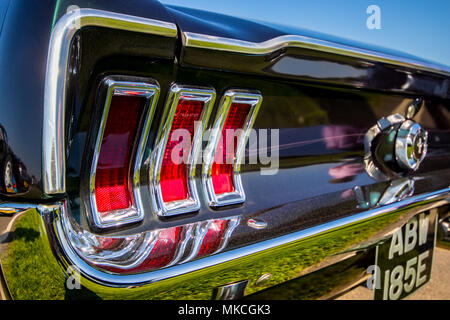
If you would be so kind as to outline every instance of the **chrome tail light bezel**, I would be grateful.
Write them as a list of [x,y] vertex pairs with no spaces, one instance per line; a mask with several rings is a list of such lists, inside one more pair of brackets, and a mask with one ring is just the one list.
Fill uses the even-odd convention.
[[[209,142],[205,151],[202,175],[202,183],[206,200],[209,206],[214,208],[224,206],[243,203],[246,198],[240,174],[242,161],[245,156],[245,148],[253,126],[263,100],[261,93],[258,91],[253,91],[232,89],[226,91],[223,95],[220,103],[216,118],[214,122]],[[250,104],[250,109],[241,132],[238,138],[233,166],[233,181],[235,190],[221,194],[216,194],[214,190],[212,179],[212,167],[215,159],[215,155],[230,108],[233,103]]]
[[[89,179],[89,191],[90,213],[88,216],[94,226],[101,229],[115,227],[138,222],[143,220],[144,216],[143,204],[139,190],[140,182],[141,166],[153,118],[160,93],[160,87],[157,81],[152,79],[137,82],[117,79],[122,77],[111,76],[104,79],[101,86],[106,89],[106,96],[96,140],[94,150]],[[129,179],[133,196],[132,200],[133,204],[130,208],[115,210],[105,218],[102,218],[97,209],[95,190],[95,183],[96,171],[105,128],[112,99],[116,95],[124,95],[144,97],[146,102],[143,108],[144,120],[141,130],[136,132],[136,137],[139,137],[134,159]]]
[[[214,88],[206,87],[199,87],[173,84],[170,89],[168,94],[156,139],[154,149],[151,154],[149,175],[150,177],[150,185],[151,199],[154,211],[158,216],[163,217],[171,216],[198,211],[200,208],[200,202],[195,181],[195,171],[199,153],[202,147],[203,134],[207,125],[215,101],[216,95]],[[190,198],[186,199],[173,201],[168,204],[164,202],[161,190],[160,181],[160,176],[163,158],[169,137],[176,110],[181,97],[185,99],[199,101],[203,101],[203,109],[200,117],[201,121],[201,125],[196,127],[192,141],[192,147],[187,162],[186,171]]]

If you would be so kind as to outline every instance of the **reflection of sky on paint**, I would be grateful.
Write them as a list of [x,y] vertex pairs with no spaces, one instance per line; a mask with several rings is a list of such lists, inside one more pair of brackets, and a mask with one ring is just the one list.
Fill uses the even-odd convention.
[[[313,1],[287,0],[272,1],[266,0],[232,0],[222,1],[200,0],[162,0],[163,3],[205,10],[240,17],[282,24],[328,34],[334,36],[371,44],[405,52],[425,59],[450,66],[450,43],[449,39],[450,29],[450,0],[444,0],[398,0],[394,1],[390,0],[317,0]],[[367,15],[366,10],[369,5],[378,5],[381,10],[381,30],[369,30],[366,26]]]
[[294,57],[286,56],[283,57],[272,66],[272,70],[277,73],[296,76],[304,76],[317,77],[322,79],[333,78],[360,78],[366,76],[366,70],[356,68],[351,66],[323,60],[315,61],[310,61]]
[[[278,147],[280,158],[290,157],[322,155],[355,150],[362,150],[364,133],[359,129],[348,126],[318,125],[320,126],[314,126],[298,128],[283,128],[278,131],[279,139],[283,143],[279,145],[276,142],[268,141],[267,144],[271,149]],[[267,152],[265,150],[257,149],[254,147],[249,150],[254,157],[255,153]]]
[[271,207],[288,202],[306,199],[332,192],[343,192],[356,186],[363,186],[374,182],[364,170],[353,177],[353,180],[345,182],[335,183],[329,182],[335,178],[329,174],[330,169],[334,168],[343,164],[342,162],[331,162],[295,168],[288,168],[280,169],[276,175],[261,175],[259,170],[245,173],[247,174],[241,175],[243,184],[249,201],[258,202],[260,207]]
[[0,35],[2,30],[5,15],[6,15],[8,5],[8,1],[0,1]]

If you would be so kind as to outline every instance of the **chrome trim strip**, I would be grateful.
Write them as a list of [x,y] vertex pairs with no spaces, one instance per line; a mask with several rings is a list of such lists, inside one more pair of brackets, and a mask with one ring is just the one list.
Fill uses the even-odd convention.
[[195,258],[197,255],[200,249],[207,232],[211,223],[211,219],[206,221],[200,221],[202,222],[196,224],[194,230],[192,238],[193,238],[193,242],[191,246],[191,250],[190,253],[179,263],[181,264],[185,263]]
[[171,262],[167,265],[164,267],[169,267],[178,264],[184,255],[186,250],[186,248],[193,238],[194,238],[193,233],[194,226],[195,225],[192,224],[185,226],[187,228],[184,228],[183,232],[181,245],[177,248],[177,252],[175,256]]
[[[245,202],[245,194],[240,175],[240,168],[245,156],[245,148],[252,128],[262,102],[262,98],[261,94],[242,90],[229,90],[224,93],[220,105],[213,127],[210,139],[205,151],[203,170],[202,177],[204,193],[207,199],[209,206],[216,207],[241,203]],[[212,179],[212,166],[215,158],[215,154],[222,135],[222,131],[228,115],[230,108],[233,103],[247,104],[251,106],[250,110],[238,139],[233,166],[234,191],[217,195],[214,190]]]
[[[111,267],[123,270],[131,269],[140,265],[148,256],[154,247],[156,242],[157,235],[153,231],[148,233],[144,233],[142,237],[138,236],[123,238],[125,241],[131,238],[133,239],[118,251],[98,250],[98,254],[88,254],[90,242],[95,243],[99,240],[97,237],[90,235],[84,234],[86,242],[83,247],[85,256],[85,258],[95,264],[101,264],[103,268]],[[72,235],[72,240],[76,238],[74,231]]]
[[416,69],[443,75],[450,76],[450,67],[440,65],[398,56],[383,53],[328,41],[297,35],[284,35],[259,43],[220,37],[189,32],[183,32],[182,35],[183,46],[189,48],[196,48],[245,54],[250,55],[267,55],[284,48],[300,48],[307,49],[360,59]]
[[[159,240],[160,234],[165,231],[176,228],[181,228],[182,232],[181,241],[176,244],[176,253],[170,262],[160,268],[168,268],[174,265],[181,264],[196,258],[204,239],[204,234],[200,236],[196,231],[202,229],[201,226],[210,226],[215,220],[210,220],[173,227],[142,232],[137,234],[122,236],[111,237],[94,234],[81,228],[76,222],[72,221],[68,214],[68,210],[65,203],[61,207],[62,211],[59,216],[61,220],[63,232],[71,249],[85,262],[99,271],[114,274],[121,277],[125,271],[130,275],[137,274],[144,272],[151,272],[151,269],[146,271],[143,270],[130,272],[131,269],[142,266],[143,261],[152,258],[151,255],[153,249]],[[227,222],[225,233],[221,239],[221,243],[217,250],[209,255],[216,254],[224,249],[230,238],[234,230],[240,222],[240,217],[234,216],[219,220]],[[112,245],[103,248],[103,242]],[[109,268],[118,269],[118,271],[113,271]]]
[[107,286],[116,287],[138,286],[159,281],[216,265],[288,244],[307,238],[325,233],[336,229],[363,222],[394,211],[400,210],[419,202],[445,201],[432,204],[432,208],[450,203],[450,187],[436,191],[416,196],[391,204],[366,211],[310,228],[285,235],[272,239],[263,241],[243,247],[171,267],[145,273],[128,275],[116,275],[99,271],[88,264],[74,251],[66,236],[65,224],[68,223],[68,210],[65,203],[60,206],[58,215],[54,221],[54,227],[63,251],[69,263],[77,266],[85,277],[91,280]]
[[249,280],[242,280],[244,281],[239,281],[215,288],[214,288],[213,292],[213,296],[212,300],[234,300],[241,299],[245,294],[245,290],[249,282]]
[[59,19],[52,32],[49,45],[46,70],[44,101],[44,111],[42,149],[43,188],[46,195],[65,193],[65,106],[66,78],[71,40],[79,29],[88,26],[95,26],[151,34],[173,38],[177,38],[177,29],[175,24],[161,21],[93,9],[82,9],[65,14]]
[[[158,216],[171,216],[196,211],[200,209],[200,202],[195,181],[195,172],[198,161],[198,156],[202,146],[202,138],[212,110],[215,100],[216,94],[214,89],[173,84],[169,92],[161,122],[157,135],[154,149],[151,156],[150,163],[150,187],[152,202],[154,210]],[[203,107],[201,117],[201,125],[194,126],[194,136],[192,139],[192,147],[191,152],[186,160],[186,164],[189,192],[190,196],[188,199],[169,202],[164,202],[161,190],[160,181],[161,168],[164,155],[178,103],[181,97],[186,100],[203,101]]]
[[[160,89],[157,82],[149,79],[149,83],[139,82],[116,81],[109,77],[104,80],[103,85],[107,86],[107,92],[100,125],[96,141],[93,159],[91,165],[89,186],[91,211],[88,216],[93,224],[99,228],[103,228],[114,227],[141,221],[144,216],[143,205],[139,189],[141,168],[144,152],[156,107],[159,97]],[[134,205],[130,208],[112,211],[107,217],[102,218],[97,209],[95,193],[95,179],[98,159],[101,149],[104,131],[107,121],[110,107],[113,96],[137,96],[146,98],[147,101],[143,109],[145,115],[145,119],[139,139],[139,143],[136,152],[135,160],[132,173],[132,188],[134,199],[132,199]],[[139,136],[139,130],[136,134]]]
[[229,219],[227,228],[221,243],[219,247],[213,254],[215,254],[219,253],[225,249],[234,231],[240,223],[241,219],[240,217],[236,217],[238,218],[233,218]]
[[[207,223],[198,223],[195,228],[195,234],[193,237],[193,243],[191,251],[189,255],[180,262],[180,264],[185,263],[192,260],[198,256],[200,250],[203,243],[205,237],[212,223],[218,220],[208,220]],[[210,255],[216,254],[222,251],[227,245],[231,236],[235,229],[239,224],[241,220],[239,216],[226,219],[218,219],[221,220],[228,220],[228,225],[226,231],[221,241],[219,248]]]

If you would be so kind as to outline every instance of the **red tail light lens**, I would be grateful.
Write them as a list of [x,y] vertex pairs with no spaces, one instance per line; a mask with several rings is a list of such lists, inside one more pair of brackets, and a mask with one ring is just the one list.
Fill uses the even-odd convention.
[[206,162],[203,168],[203,184],[209,201],[209,205],[213,207],[241,203],[246,200],[240,177],[240,165],[243,159],[246,143],[263,98],[260,94],[234,90],[228,90],[223,96],[214,125],[214,133],[207,147]]
[[250,110],[250,104],[232,103],[225,122],[216,152],[215,159],[213,164],[211,173],[214,192],[218,194],[226,193],[234,191],[233,172],[233,160],[235,159],[235,155],[238,137],[236,135],[238,129],[242,129]]
[[152,156],[153,170],[151,191],[154,206],[158,215],[166,216],[195,211],[199,209],[200,205],[194,179],[196,159],[201,147],[202,137],[204,127],[208,120],[215,97],[214,90],[173,85],[169,93],[161,123],[156,140],[156,146]]
[[139,177],[132,178],[142,159],[142,151],[146,143],[149,128],[153,115],[154,109],[159,93],[159,87],[153,83],[144,83],[116,81],[108,77],[104,82],[102,88],[106,88],[106,99],[96,144],[91,172],[91,212],[94,224],[101,228],[134,222],[142,219],[143,215],[140,203],[140,196],[135,192],[139,182]]
[[132,190],[130,190],[129,175],[128,173],[133,143],[134,144],[138,127],[146,99],[141,97],[129,96],[113,96],[111,103],[98,158],[95,182],[95,194],[97,209],[101,217],[109,214],[114,210],[130,208],[132,205]]
[[[177,139],[173,136],[175,131],[181,129],[187,130],[184,132],[189,135],[189,139],[194,136],[194,123],[201,120],[201,114],[204,103],[200,101],[187,100],[181,97],[177,106],[165,151],[161,169],[160,178],[161,191],[164,202],[169,202],[179,200],[188,199],[190,195],[187,178],[187,167],[184,159],[186,158],[185,149],[175,150],[176,146],[182,143],[187,143],[182,140],[187,138],[182,136]],[[190,141],[189,153],[192,148],[193,141]]]

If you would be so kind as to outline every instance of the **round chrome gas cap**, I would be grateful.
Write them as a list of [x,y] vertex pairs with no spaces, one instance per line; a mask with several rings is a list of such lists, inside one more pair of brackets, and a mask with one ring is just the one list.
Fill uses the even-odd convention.
[[407,120],[403,122],[398,130],[397,136],[395,142],[395,155],[398,165],[403,168],[409,170],[416,170],[425,157],[427,152],[427,147],[428,133],[417,123],[411,120]]

